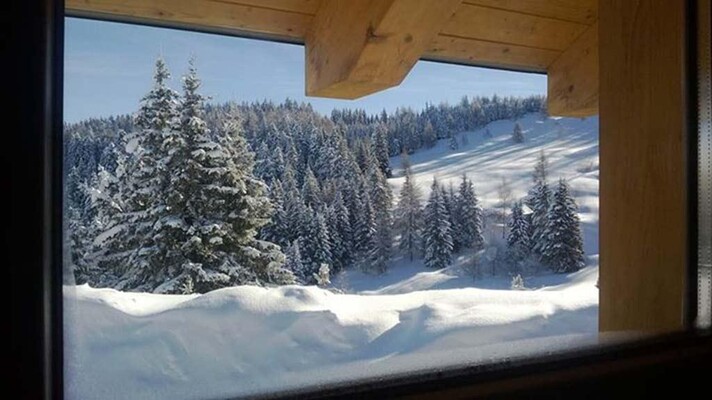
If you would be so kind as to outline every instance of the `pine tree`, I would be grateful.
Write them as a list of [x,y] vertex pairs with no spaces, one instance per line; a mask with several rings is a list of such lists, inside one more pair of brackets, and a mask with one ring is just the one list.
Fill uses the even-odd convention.
[[332,204],[327,210],[327,223],[329,231],[331,235],[332,252],[333,266],[332,270],[335,272],[341,271],[349,265],[352,259],[353,236],[351,226],[349,213],[342,196],[341,191],[338,191]]
[[541,150],[538,157],[533,174],[533,180],[535,184],[541,182],[547,182],[548,168],[549,163],[546,155],[543,150]]
[[381,273],[385,272],[390,259],[392,244],[392,195],[388,184],[384,175],[378,167],[374,167],[370,169],[369,179],[370,181],[370,196],[374,212],[374,231],[371,240],[367,269],[372,272]]
[[453,133],[451,133],[448,139],[448,145],[451,150],[456,150],[459,148],[459,144],[457,140],[456,135]]
[[530,217],[530,237],[532,252],[539,257],[540,261],[543,251],[548,245],[548,240],[546,233],[548,222],[548,214],[552,196],[551,191],[546,181],[538,181],[530,191],[525,201],[526,205],[532,210]]
[[521,202],[516,202],[512,208],[511,219],[509,225],[509,232],[507,238],[508,256],[515,265],[518,271],[521,262],[522,262],[529,256],[531,244],[529,235],[530,231],[528,222],[523,214]]
[[424,212],[424,228],[423,233],[425,265],[429,268],[433,268],[438,269],[446,267],[450,264],[453,246],[449,218],[442,196],[442,192],[436,179],[433,179],[430,196]]
[[270,200],[273,207],[273,213],[270,222],[262,228],[260,237],[265,240],[277,244],[285,249],[288,243],[289,231],[288,222],[289,216],[285,207],[285,195],[281,183],[278,179],[273,181],[269,193]]
[[514,126],[512,134],[512,140],[516,143],[523,143],[525,139],[521,125],[517,122]]
[[483,224],[482,211],[472,183],[464,174],[459,189],[459,194],[457,200],[457,212],[459,223],[459,235],[458,239],[462,247],[478,250],[484,249]]
[[96,236],[94,244],[102,249],[102,254],[98,261],[100,269],[109,271],[119,279],[117,289],[154,290],[157,281],[164,279],[161,272],[165,267],[166,250],[160,241],[156,242],[154,228],[158,220],[167,216],[169,211],[164,196],[169,180],[168,156],[165,141],[172,144],[179,128],[179,121],[177,109],[178,94],[166,86],[170,75],[162,59],[156,61],[153,87],[143,99],[139,111],[135,117],[135,124],[140,130],[126,138],[126,150],[130,155],[126,160],[125,173],[118,178],[110,200],[105,196],[101,214],[110,215],[106,228]]
[[285,269],[289,271],[296,276],[302,276],[305,272],[305,268],[302,262],[302,258],[298,240],[294,240],[287,249],[285,254],[286,260],[284,265]]
[[362,262],[366,261],[368,251],[371,245],[373,236],[375,232],[375,213],[372,203],[369,189],[363,177],[358,177],[358,185],[352,198],[353,206],[352,223],[351,225],[353,230],[354,256],[357,262]]
[[383,124],[378,124],[375,129],[374,146],[374,156],[383,175],[387,178],[391,178],[391,171],[389,163],[389,158],[388,133],[387,127]]
[[420,253],[421,238],[423,221],[421,198],[421,193],[409,168],[405,168],[405,180],[400,192],[398,204],[395,211],[396,225],[401,236],[399,245],[400,249],[406,253],[412,262],[415,255]]
[[314,274],[317,273],[322,264],[331,265],[332,259],[330,238],[326,222],[323,214],[308,207],[307,214],[311,216],[308,220],[300,237],[300,245],[299,243],[304,270],[297,272],[297,276],[304,284],[315,284]]
[[441,186],[442,195],[441,197],[446,209],[448,217],[449,217],[450,229],[453,245],[453,252],[457,252],[460,250],[462,242],[461,241],[460,230],[461,226],[459,217],[457,204],[458,200],[452,183],[451,181],[446,189],[445,185]]
[[554,194],[548,215],[548,221],[546,233],[547,243],[542,252],[544,262],[554,271],[560,273],[576,272],[585,266],[583,243],[577,206],[574,199],[570,194],[568,184],[561,178]]
[[305,205],[315,208],[319,207],[321,204],[321,191],[317,180],[311,168],[307,167],[302,188],[302,198],[304,201]]

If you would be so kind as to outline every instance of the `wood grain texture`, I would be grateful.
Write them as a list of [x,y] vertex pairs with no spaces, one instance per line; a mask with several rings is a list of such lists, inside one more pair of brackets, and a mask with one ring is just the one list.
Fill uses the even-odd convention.
[[550,18],[590,25],[596,22],[598,15],[598,0],[464,0],[464,3],[481,6]]
[[682,329],[687,259],[687,219],[686,151],[685,34],[685,3],[660,0],[599,0],[600,84],[600,312],[599,327],[601,331],[631,330],[636,331],[674,331]]
[[458,7],[462,0],[442,0],[435,2],[428,0],[332,0],[321,4],[306,39],[306,94],[312,96],[352,99],[398,85],[402,81]]
[[253,6],[261,8],[292,12],[310,15],[315,15],[320,4],[320,0],[218,0],[224,2],[249,6]]
[[557,116],[576,117],[590,116],[598,113],[599,79],[599,60],[598,23],[590,27],[565,51],[548,67],[548,76],[547,107],[549,114]]
[[232,3],[224,0],[66,0],[65,8],[70,13],[81,15],[117,17],[142,22],[154,22],[184,26],[224,30],[251,35],[257,34],[272,37],[302,40],[313,18],[308,15]]
[[441,33],[448,35],[500,43],[562,51],[566,49],[588,26],[584,24],[558,20],[468,4],[463,3],[457,10],[453,17]]
[[454,37],[439,34],[427,49],[423,57],[430,60],[459,63],[480,66],[513,69],[537,72],[546,72],[548,66],[561,54],[557,51],[535,48]]
[[[586,23],[595,15],[590,11],[593,0],[465,0],[471,4],[462,4],[455,10],[455,14],[442,28],[443,33],[423,47],[421,56],[427,59],[466,64],[541,72],[587,28]],[[69,15],[90,17],[212,31],[237,35],[304,43],[320,5],[333,6],[333,1],[309,0],[66,0],[66,10]],[[427,4],[435,9],[434,16],[447,8],[448,2],[431,1]],[[414,23],[413,33],[429,29],[427,23],[422,26]],[[373,2],[380,7],[391,0]],[[411,16],[413,11],[406,8],[402,14]],[[432,16],[426,14],[425,21]]]

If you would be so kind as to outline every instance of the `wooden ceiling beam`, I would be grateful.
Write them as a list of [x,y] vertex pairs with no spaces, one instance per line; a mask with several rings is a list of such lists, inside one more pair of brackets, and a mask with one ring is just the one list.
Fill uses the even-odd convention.
[[599,90],[599,56],[598,23],[595,23],[585,32],[548,67],[548,81],[547,106],[549,114],[557,116],[577,117],[590,116],[598,113]]
[[311,96],[350,99],[357,98],[398,85],[434,40],[438,33],[452,16],[462,0],[442,0],[435,2],[431,0],[331,0],[322,3],[306,36],[306,93]]
[[[229,32],[242,35],[278,39],[298,42],[302,40],[314,16],[306,14],[255,6],[253,0],[245,0],[244,4],[222,0],[65,0],[66,13],[71,16],[113,19],[124,21],[190,28],[196,28],[210,31]],[[276,6],[275,0],[265,4]]]

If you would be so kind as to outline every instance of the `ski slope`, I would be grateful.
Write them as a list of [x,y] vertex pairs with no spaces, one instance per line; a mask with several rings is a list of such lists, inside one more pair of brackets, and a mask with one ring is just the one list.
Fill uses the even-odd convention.
[[[553,119],[530,114],[519,120],[527,140],[515,145],[509,137],[514,121],[496,121],[487,127],[492,137],[484,137],[485,129],[466,133],[468,144],[451,151],[444,140],[434,148],[413,154],[411,160],[417,181],[426,196],[433,176],[444,182],[457,182],[464,172],[473,180],[479,198],[487,208],[497,204],[497,183],[505,175],[516,198],[526,194],[535,160],[542,147],[550,158],[551,178],[568,178],[580,207],[588,266],[577,273],[565,275],[543,274],[525,277],[526,290],[511,290],[509,276],[488,276],[475,280],[460,268],[466,257],[456,257],[452,266],[441,270],[426,270],[420,260],[396,259],[388,273],[376,277],[351,270],[332,279],[333,288],[290,286],[267,288],[245,286],[223,289],[200,295],[162,295],[91,288],[87,286],[65,286],[66,395],[73,399],[172,399],[217,398],[293,389],[309,385],[443,367],[457,363],[481,363],[597,343],[598,290],[595,285],[598,274],[598,144],[596,119]],[[397,158],[392,159],[396,177],[390,180],[396,193],[402,183]]]

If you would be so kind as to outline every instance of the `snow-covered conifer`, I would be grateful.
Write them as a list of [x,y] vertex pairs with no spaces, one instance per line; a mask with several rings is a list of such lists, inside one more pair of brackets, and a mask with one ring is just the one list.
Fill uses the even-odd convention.
[[457,213],[459,224],[459,230],[457,239],[462,247],[480,250],[484,247],[483,222],[482,210],[475,192],[473,184],[465,175],[463,175],[458,194],[457,201]]
[[433,179],[430,196],[424,212],[423,246],[424,250],[425,265],[430,268],[443,268],[449,265],[451,261],[451,257],[453,246],[449,218],[442,196],[442,192],[436,179]]
[[577,271],[585,266],[583,247],[583,242],[577,206],[569,191],[569,187],[565,180],[560,179],[549,209],[547,229],[545,233],[547,240],[546,247],[542,249],[543,260],[554,272],[565,273]]
[[395,211],[396,226],[400,234],[400,241],[399,245],[400,249],[408,255],[410,262],[421,252],[422,229],[423,223],[422,219],[423,215],[420,190],[409,168],[405,168],[405,180],[400,192],[398,204]]
[[522,204],[518,201],[512,208],[511,218],[509,224],[509,231],[507,237],[508,255],[515,268],[519,270],[519,265],[529,256],[531,247],[529,234],[530,234],[529,224],[522,211]]

